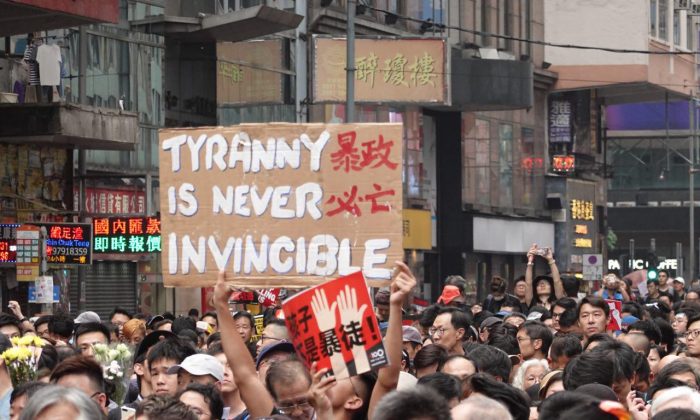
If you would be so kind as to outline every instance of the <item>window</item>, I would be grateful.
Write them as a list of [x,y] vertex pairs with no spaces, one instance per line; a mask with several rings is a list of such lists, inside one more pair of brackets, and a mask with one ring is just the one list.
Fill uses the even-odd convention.
[[681,43],[681,24],[680,11],[678,10],[674,10],[673,19],[673,39],[674,45],[680,45]]
[[652,37],[656,37],[658,36],[657,31],[657,6],[658,8],[657,0],[650,0],[650,36]]
[[[512,2],[509,0],[499,0],[499,33],[502,35],[513,36],[513,27],[512,16],[513,12],[512,7]],[[508,51],[512,51],[512,40],[506,39],[499,39],[499,47]]]
[[[521,0],[521,17],[522,21],[521,28],[521,36],[528,40],[532,40],[532,32],[531,9],[531,0]],[[526,42],[521,50],[521,54],[532,55],[531,46],[532,45],[530,42]]]
[[512,178],[513,178],[512,163],[513,125],[509,124],[499,124],[499,167],[500,189],[500,200],[499,207],[509,208],[513,206],[512,197]]
[[[480,13],[481,16],[480,21],[480,31],[485,32],[489,32],[491,27],[490,22],[490,13],[489,0],[481,0],[481,4]],[[491,38],[487,36],[481,35],[481,45],[485,47],[490,46]]]
[[659,7],[658,8],[658,38],[664,40],[668,40],[667,26],[668,6],[668,0],[658,0]]
[[693,41],[695,30],[694,32],[695,25],[693,22],[693,17],[691,16],[687,16],[686,19],[686,38],[685,47],[689,50],[693,51]]

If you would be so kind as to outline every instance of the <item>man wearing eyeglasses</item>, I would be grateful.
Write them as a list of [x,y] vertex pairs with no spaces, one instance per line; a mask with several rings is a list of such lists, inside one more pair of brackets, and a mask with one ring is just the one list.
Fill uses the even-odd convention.
[[687,330],[684,334],[685,339],[687,347],[686,353],[687,357],[700,358],[700,315],[694,315],[688,319]]
[[433,343],[438,345],[446,349],[450,355],[455,354],[464,355],[465,353],[462,345],[466,341],[467,337],[466,333],[469,328],[469,317],[465,312],[455,308],[443,308],[435,319],[433,325],[429,330],[430,337],[432,338]]
[[294,420],[310,420],[314,418],[315,412],[309,401],[308,396],[309,389],[312,381],[308,371],[303,363],[297,359],[289,359],[273,362],[268,371],[266,380],[268,389],[271,393],[278,411]]

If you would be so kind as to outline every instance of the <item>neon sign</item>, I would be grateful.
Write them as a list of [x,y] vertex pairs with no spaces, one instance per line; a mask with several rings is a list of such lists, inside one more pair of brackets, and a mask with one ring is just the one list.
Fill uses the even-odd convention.
[[161,238],[160,219],[156,217],[111,217],[109,218],[98,218],[93,220],[94,240],[93,251],[96,253],[138,253],[161,252]]

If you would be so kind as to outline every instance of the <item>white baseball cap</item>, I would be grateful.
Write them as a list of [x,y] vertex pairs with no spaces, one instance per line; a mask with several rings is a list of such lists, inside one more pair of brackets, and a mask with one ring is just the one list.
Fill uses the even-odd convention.
[[678,282],[684,285],[685,285],[685,281],[683,277],[675,277],[674,280],[674,282]]
[[213,376],[218,381],[222,381],[224,378],[224,368],[217,358],[213,356],[205,354],[194,354],[184,359],[181,364],[170,367],[167,372],[169,374],[175,374],[181,369],[183,369],[192,375],[200,376],[209,375]]

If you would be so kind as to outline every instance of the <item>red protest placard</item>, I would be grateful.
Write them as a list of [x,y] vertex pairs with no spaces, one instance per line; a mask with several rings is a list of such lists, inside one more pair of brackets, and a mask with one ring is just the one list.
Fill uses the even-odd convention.
[[606,303],[607,302],[610,309],[609,313],[610,315],[610,320],[607,327],[607,331],[618,331],[622,329],[622,321],[621,316],[622,302],[618,300],[614,300],[606,299]]
[[304,291],[284,301],[282,307],[286,317],[286,323],[298,355],[310,366],[313,362],[317,362],[317,369],[329,368],[338,379],[354,376],[385,365],[388,363],[377,321],[372,306],[365,279],[360,271],[348,276],[332,280]]
[[280,291],[280,289],[263,289],[258,291],[258,302],[264,307],[269,307],[274,306],[277,301]]

